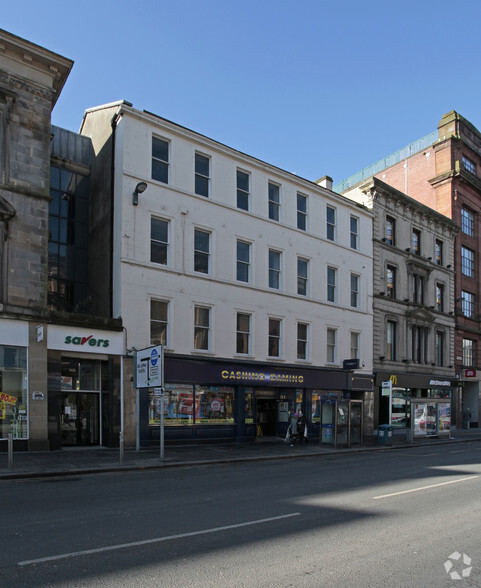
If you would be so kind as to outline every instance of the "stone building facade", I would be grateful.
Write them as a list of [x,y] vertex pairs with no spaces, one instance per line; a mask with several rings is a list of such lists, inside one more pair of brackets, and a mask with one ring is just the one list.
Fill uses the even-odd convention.
[[[47,376],[46,365],[46,340],[37,328],[47,309],[48,224],[49,204],[50,154],[50,121],[52,109],[72,67],[72,61],[60,56],[4,31],[0,31],[0,231],[0,318],[0,439],[12,433],[19,445],[33,449],[47,448]],[[38,392],[36,403],[30,399],[30,390]]]
[[[119,417],[119,376],[123,345],[122,321],[79,313],[73,305],[59,306],[54,294],[63,290],[67,280],[53,282],[53,274],[75,274],[79,239],[88,247],[88,233],[82,233],[69,211],[74,211],[77,184],[73,183],[73,170],[89,175],[88,166],[82,166],[70,152],[68,142],[53,141],[53,156],[51,151],[52,139],[51,112],[73,65],[73,61],[4,31],[0,31],[0,448],[5,449],[10,439],[15,450],[42,450],[59,448],[67,444],[98,444],[102,439],[105,444],[118,443]],[[52,193],[51,178],[54,169],[63,180]],[[57,251],[55,271],[52,264],[54,245]],[[75,258],[70,267],[65,262],[70,258]]]
[[[376,178],[372,178],[344,194],[364,204],[374,212],[373,235],[373,307],[374,319],[373,342],[373,360],[376,396],[376,425],[390,422],[396,427],[410,427],[411,404],[429,399],[433,404],[432,413],[439,398],[445,413],[445,398],[451,401],[453,425],[459,412],[458,382],[454,368],[455,320],[453,314],[455,287],[454,272],[452,268],[454,257],[454,244],[457,228],[454,222]],[[392,404],[388,405],[383,393],[383,382],[391,382],[393,387]],[[446,422],[441,432],[449,433]],[[424,410],[424,403],[418,410]]]
[[456,237],[453,265],[455,280],[455,290],[452,309],[456,318],[454,365],[457,377],[462,387],[462,406],[469,408],[472,416],[471,426],[477,427],[481,419],[481,362],[480,358],[481,328],[481,216],[481,132],[465,118],[455,111],[450,111],[441,118],[436,131],[420,140],[372,165],[337,185],[336,189],[342,193],[366,177],[373,175],[386,183],[453,220],[461,228]]

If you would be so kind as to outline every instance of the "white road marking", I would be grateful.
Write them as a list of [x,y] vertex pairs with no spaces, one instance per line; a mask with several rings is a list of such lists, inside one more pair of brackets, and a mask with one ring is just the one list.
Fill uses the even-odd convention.
[[18,562],[17,565],[22,566],[30,565],[44,562],[53,561],[86,555],[101,553],[121,549],[157,543],[176,539],[180,539],[200,535],[212,533],[271,522],[297,516],[301,516],[299,512],[295,512],[284,515],[229,525],[191,532],[150,539],[87,550],[79,551]]
[[407,490],[392,493],[373,497],[373,499],[377,500],[410,493],[416,492],[438,487],[466,481],[478,478],[480,476],[474,475],[476,476],[472,476],[444,482]]

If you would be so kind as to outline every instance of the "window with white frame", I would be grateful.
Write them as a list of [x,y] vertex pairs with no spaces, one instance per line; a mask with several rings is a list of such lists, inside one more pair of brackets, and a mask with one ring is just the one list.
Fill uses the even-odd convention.
[[268,209],[269,217],[271,220],[280,221],[280,186],[269,181],[268,186]]
[[385,231],[386,231],[385,239],[387,244],[394,246],[396,243],[396,222],[394,218],[388,216],[386,219]]
[[269,318],[268,347],[268,355],[271,357],[280,357],[281,353],[280,342],[281,344],[281,320],[274,318]]
[[386,359],[392,361],[397,361],[397,322],[392,320],[388,320],[386,324]]
[[471,293],[466,291],[462,291],[462,311],[463,315],[467,318],[473,318],[474,314],[474,295]]
[[435,351],[436,357],[436,366],[445,366],[445,333],[437,330],[436,335]]
[[151,217],[151,250],[150,261],[156,263],[166,265],[168,264],[169,238],[169,222],[163,219]]
[[162,182],[166,184],[169,182],[169,142],[163,139],[156,137],[152,137],[152,179]]
[[461,210],[461,228],[463,233],[469,236],[474,237],[474,213],[469,210],[463,207]]
[[386,285],[387,289],[386,294],[389,298],[394,299],[396,298],[396,286],[397,268],[394,266],[388,265],[386,269]]
[[269,287],[275,289],[280,289],[280,283],[281,261],[281,254],[279,251],[271,250],[270,248],[268,257],[269,267]]
[[436,287],[436,293],[435,291],[436,298],[436,302],[435,307],[438,312],[444,312],[444,285],[437,282]]
[[298,294],[303,296],[307,296],[308,292],[308,270],[309,264],[308,260],[298,257],[297,264],[298,268],[297,289]]
[[327,239],[331,241],[335,241],[336,237],[336,209],[331,206],[327,205],[326,208],[326,235]]
[[469,173],[473,175],[476,175],[476,165],[472,160],[465,156],[463,156],[462,159],[463,168]]
[[194,311],[194,350],[208,351],[210,347],[210,307],[195,306]]
[[248,283],[250,279],[250,250],[251,246],[250,243],[241,240],[237,240],[237,244],[236,277],[237,281]]
[[309,324],[302,322],[297,322],[297,359],[302,360],[308,360],[308,340]]
[[248,313],[243,313],[237,312],[236,329],[236,353],[241,354],[250,354],[250,333],[251,317]]
[[463,341],[463,366],[468,367],[475,367],[475,354],[476,350],[475,345],[475,341],[470,339],[464,338]]
[[359,246],[359,219],[356,217],[351,215],[350,220],[350,248],[357,250]]
[[351,274],[350,281],[351,307],[355,308],[359,308],[359,286],[360,280],[359,276],[355,274]]
[[435,240],[435,262],[438,266],[443,264],[443,242],[439,240]]
[[297,228],[306,232],[307,228],[307,196],[297,193]]
[[350,358],[355,359],[360,359],[359,351],[360,349],[360,333],[351,331],[350,336]]
[[237,174],[236,178],[237,184],[237,207],[244,210],[249,211],[250,178],[249,174],[241,170],[237,170]]
[[195,193],[205,197],[209,197],[210,169],[210,159],[206,156],[199,153],[195,153]]
[[330,302],[336,302],[336,286],[337,270],[332,267],[327,267],[327,300]]
[[412,253],[415,255],[421,255],[421,234],[420,230],[416,229],[412,229]]
[[462,246],[461,249],[461,264],[462,274],[468,277],[474,277],[474,251],[466,247]]
[[327,354],[326,358],[328,363],[337,363],[337,330],[333,328],[327,328],[327,351],[326,349]]
[[151,345],[159,345],[168,346],[168,315],[169,303],[165,301],[151,299],[150,320],[150,341]]
[[194,234],[194,271],[208,274],[210,271],[210,233],[200,229],[195,229]]
[[412,274],[412,290],[413,302],[417,304],[424,304],[424,276],[417,274]]
[[414,325],[411,327],[412,339],[412,362],[420,364],[426,364],[428,361],[428,348],[429,328],[421,325]]

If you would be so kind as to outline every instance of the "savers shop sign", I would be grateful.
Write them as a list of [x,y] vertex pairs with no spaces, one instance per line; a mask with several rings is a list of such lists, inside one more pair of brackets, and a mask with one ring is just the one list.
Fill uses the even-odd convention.
[[87,345],[91,347],[98,347],[109,348],[109,339],[97,339],[92,335],[80,337],[67,335],[65,339],[65,344],[68,345],[80,346]]
[[57,325],[49,325],[48,329],[47,344],[49,349],[63,350],[83,353],[114,354],[118,355],[123,353],[123,337],[122,332],[98,330],[81,328],[62,327]]

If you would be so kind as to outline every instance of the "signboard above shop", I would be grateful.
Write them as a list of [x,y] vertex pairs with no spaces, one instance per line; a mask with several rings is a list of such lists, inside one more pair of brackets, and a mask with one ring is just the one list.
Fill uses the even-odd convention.
[[69,326],[49,325],[47,335],[47,345],[49,349],[52,349],[82,353],[89,353],[113,355],[119,355],[123,354],[123,332],[107,331]]

